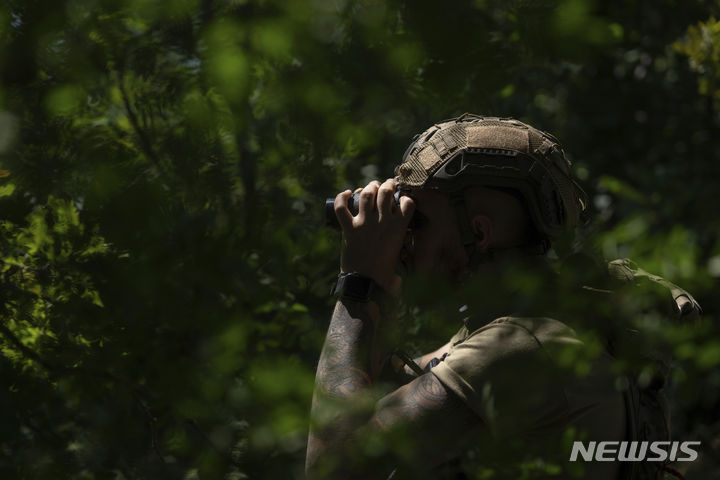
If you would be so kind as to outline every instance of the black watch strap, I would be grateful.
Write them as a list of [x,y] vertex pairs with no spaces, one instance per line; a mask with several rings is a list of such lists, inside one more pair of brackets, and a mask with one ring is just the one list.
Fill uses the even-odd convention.
[[378,295],[382,298],[384,291],[375,281],[356,272],[349,273],[343,273],[339,274],[337,282],[332,292],[335,295],[340,294],[341,298],[345,298],[359,302],[366,302]]

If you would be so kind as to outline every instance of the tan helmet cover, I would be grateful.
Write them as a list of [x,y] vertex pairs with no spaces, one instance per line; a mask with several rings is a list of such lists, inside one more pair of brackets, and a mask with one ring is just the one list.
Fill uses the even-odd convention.
[[402,164],[395,168],[396,178],[401,189],[431,188],[450,193],[457,193],[470,186],[482,186],[515,190],[523,197],[538,231],[549,238],[555,237],[584,221],[587,203],[586,194],[572,178],[570,162],[566,159],[561,146],[553,136],[512,118],[483,117],[466,113],[460,117],[438,123],[416,137],[405,153]]

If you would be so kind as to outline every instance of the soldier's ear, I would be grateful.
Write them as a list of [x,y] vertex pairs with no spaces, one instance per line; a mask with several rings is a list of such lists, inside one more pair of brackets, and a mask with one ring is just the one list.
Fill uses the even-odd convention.
[[492,220],[486,215],[476,214],[472,219],[471,223],[473,230],[473,232],[477,240],[477,246],[480,252],[487,251],[491,244],[494,235],[494,228]]

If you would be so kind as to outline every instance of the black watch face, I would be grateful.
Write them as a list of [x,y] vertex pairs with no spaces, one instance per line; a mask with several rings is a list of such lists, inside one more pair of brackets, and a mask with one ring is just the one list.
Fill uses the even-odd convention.
[[343,297],[358,301],[365,301],[369,300],[370,295],[373,290],[374,282],[372,279],[356,274],[347,274],[339,279],[334,290],[334,294],[339,294]]
[[370,293],[372,285],[372,281],[371,279],[354,275],[349,275],[345,277],[345,282],[343,290],[344,295],[360,298],[367,299]]

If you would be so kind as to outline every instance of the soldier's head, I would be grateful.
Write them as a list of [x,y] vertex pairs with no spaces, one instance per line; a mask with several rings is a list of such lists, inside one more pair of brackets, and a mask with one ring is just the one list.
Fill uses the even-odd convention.
[[415,267],[426,270],[440,270],[453,276],[465,270],[474,270],[507,252],[524,255],[545,255],[555,239],[566,235],[585,220],[586,195],[572,178],[570,166],[559,143],[553,136],[516,120],[466,115],[438,123],[416,137],[405,153],[402,164],[396,168],[396,179],[403,194],[412,196],[416,202],[416,218],[410,239]]

